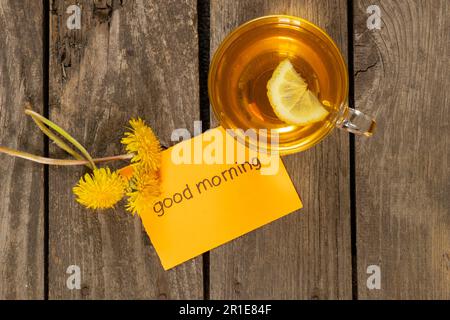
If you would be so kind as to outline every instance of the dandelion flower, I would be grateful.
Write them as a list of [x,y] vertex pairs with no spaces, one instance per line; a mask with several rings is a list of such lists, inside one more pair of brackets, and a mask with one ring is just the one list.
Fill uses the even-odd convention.
[[125,193],[126,184],[122,177],[116,172],[111,172],[109,168],[101,168],[99,169],[95,169],[92,174],[87,174],[79,180],[78,184],[73,188],[73,192],[77,197],[77,201],[81,204],[90,209],[104,209],[111,208],[122,199]]
[[124,137],[121,141],[126,147],[127,153],[132,153],[135,155],[130,162],[142,164],[147,170],[153,170],[155,171],[159,169],[161,161],[161,147],[158,139],[151,128],[147,126],[142,119],[130,119],[131,132],[126,132]]
[[128,199],[128,203],[126,209],[134,215],[135,213],[142,214],[151,210],[153,204],[153,200],[160,195],[160,185],[159,178],[157,173],[153,171],[147,171],[141,167],[137,167],[134,176],[130,182],[130,186],[131,190],[127,193]]

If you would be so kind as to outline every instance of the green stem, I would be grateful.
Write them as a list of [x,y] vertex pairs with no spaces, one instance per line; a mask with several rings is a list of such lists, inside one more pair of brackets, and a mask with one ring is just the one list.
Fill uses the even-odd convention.
[[[57,146],[64,150],[78,160],[85,160],[85,158],[78,153],[69,146],[61,139],[52,132],[38,119],[33,116],[31,116],[33,120],[42,132],[55,142]],[[86,163],[89,164],[89,162]]]
[[[89,164],[89,160],[74,160],[56,159],[43,157],[21,151],[8,148],[0,146],[0,153],[8,154],[9,155],[20,158],[43,164],[51,165],[70,166],[76,166]],[[111,161],[122,160],[129,160],[134,156],[131,154],[125,154],[123,155],[113,156],[101,158],[93,159],[92,160],[93,163],[102,163]]]
[[91,168],[92,169],[96,169],[95,163],[94,162],[92,158],[85,148],[75,139],[68,133],[63,129],[51,121],[37,113],[31,110],[27,109],[26,111],[25,109],[25,114],[29,115],[35,119],[35,118],[41,121],[48,126],[54,130],[59,134],[66,139],[74,146],[78,149],[87,160]]

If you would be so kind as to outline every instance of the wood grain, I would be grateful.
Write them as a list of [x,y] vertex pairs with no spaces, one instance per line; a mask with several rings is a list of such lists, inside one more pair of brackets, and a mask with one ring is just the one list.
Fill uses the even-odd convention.
[[[450,204],[448,197],[450,190],[450,176],[448,158],[450,146],[449,108],[450,64],[449,18],[450,2],[445,0],[421,1],[359,1],[355,2],[355,82],[356,104],[359,109],[375,114],[378,121],[378,131],[371,140],[356,139],[356,183],[358,275],[359,299],[450,299]],[[379,5],[382,13],[382,29],[369,31],[366,26],[366,8],[370,5]],[[368,290],[366,286],[367,275],[366,270],[369,265],[379,265],[381,269],[381,290]]]
[[[82,11],[82,30],[69,30],[66,26],[66,8],[74,1],[52,1],[51,21],[50,115],[52,119],[71,131],[95,156],[119,154],[123,151],[119,142],[129,119],[138,116],[146,120],[155,130],[164,145],[169,145],[172,130],[179,127],[191,129],[199,114],[198,83],[198,62],[196,12],[195,0],[171,1],[87,1],[78,1]],[[199,299],[203,297],[202,258],[198,258],[168,272],[164,272],[138,217],[133,217],[124,211],[122,203],[115,209],[104,213],[85,210],[75,202],[71,189],[83,173],[83,169],[58,169],[50,170],[50,251],[49,280],[50,298],[100,299],[185,298]],[[70,291],[66,287],[66,268],[70,265],[81,266],[82,289]],[[52,156],[62,155],[60,151],[51,149]]]
[[[44,182],[43,167],[29,162],[0,154],[0,232],[0,299],[44,299],[44,294]],[[42,81],[43,77],[42,62],[43,46],[42,41],[43,9],[40,1],[25,3],[12,0],[0,0],[0,145],[42,155],[44,151],[43,139],[38,130],[23,113],[25,104],[30,101],[36,111],[43,112],[43,102]]]
[[[210,259],[211,287],[211,298],[216,299],[351,299],[350,197],[349,192],[349,139],[346,133],[336,131],[322,143],[311,150],[284,158],[287,168],[304,204],[304,209],[241,238],[212,251]],[[347,50],[347,13],[346,1],[296,1],[242,0],[238,1],[214,0],[211,3],[211,49],[212,53],[230,31],[247,20],[269,14],[290,14],[308,19],[322,27],[335,39],[346,56]]]

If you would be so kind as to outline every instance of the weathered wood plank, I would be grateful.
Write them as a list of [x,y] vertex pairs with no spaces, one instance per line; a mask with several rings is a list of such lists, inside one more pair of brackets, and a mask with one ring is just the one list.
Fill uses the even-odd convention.
[[[348,134],[336,131],[325,141],[313,149],[303,153],[287,157],[283,159],[304,203],[304,209],[285,218],[211,252],[210,263],[211,271],[211,298],[242,299],[351,299],[350,207],[349,198],[349,155]],[[230,31],[247,20],[269,14],[290,14],[308,19],[327,30],[336,41],[345,55],[347,51],[347,30],[346,1],[297,1],[243,0],[239,1],[213,0],[211,4],[211,49],[213,54],[219,44]]]
[[[6,156],[0,155],[1,164],[0,169],[0,299],[44,299],[44,178],[43,167],[26,161]],[[43,44],[42,40],[43,10],[41,1],[34,1],[25,3],[12,0],[0,0],[0,145],[43,155],[44,150],[42,137],[32,123],[23,113],[23,106],[28,102],[32,103],[34,109],[41,113],[43,109],[43,69]]]
[[[198,60],[196,14],[196,2],[192,0],[176,1],[87,1],[78,1],[82,11],[81,30],[69,30],[66,26],[66,9],[74,1],[53,1],[51,19],[50,115],[52,119],[70,130],[96,156],[122,153],[120,138],[129,118],[138,116],[146,120],[155,130],[165,145],[169,145],[172,129],[179,127],[191,128],[199,113],[198,90]],[[123,206],[105,213],[88,212],[75,203],[71,190],[84,169],[58,169],[50,170],[50,298],[111,298],[115,299],[146,298],[203,298],[202,271],[202,259],[198,258],[168,272],[164,272],[137,216],[133,217],[123,210]],[[71,291],[66,288],[66,268],[70,265],[81,266],[82,289]],[[51,155],[61,155],[60,151],[52,148]]]
[[[448,199],[450,178],[448,156],[450,147],[449,106],[450,99],[449,88],[450,43],[448,32],[450,28],[450,2],[445,0],[421,1],[359,1],[355,2],[355,80],[356,104],[359,109],[376,114],[378,119],[378,131],[371,140],[356,140],[357,231],[359,297],[363,299],[450,299],[450,204]],[[381,8],[382,20],[381,30],[369,31],[366,26],[368,5],[377,5]],[[381,290],[368,290],[366,286],[367,277],[366,270],[369,265],[378,265],[381,269]]]

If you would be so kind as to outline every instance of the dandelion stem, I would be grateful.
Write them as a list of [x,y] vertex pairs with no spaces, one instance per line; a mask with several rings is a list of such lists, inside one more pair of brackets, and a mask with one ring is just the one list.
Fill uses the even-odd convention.
[[87,160],[91,168],[91,169],[95,169],[96,167],[94,162],[92,158],[85,148],[75,139],[68,133],[63,129],[51,121],[37,113],[29,109],[26,109],[24,113],[30,116],[34,119],[37,119],[45,124],[54,130],[66,139],[74,146],[80,151]]
[[[89,164],[89,160],[76,160],[56,159],[43,157],[21,151],[8,148],[0,146],[0,153],[8,154],[9,155],[20,158],[43,164],[51,165],[66,166],[76,166]],[[135,155],[131,154],[120,155],[93,159],[92,160],[93,163],[102,163],[111,161],[122,160],[129,160]]]
[[[85,158],[74,150],[69,146],[61,139],[48,129],[39,119],[32,116],[33,121],[34,121],[41,131],[57,144],[56,145],[74,157],[75,159],[80,160],[85,160]],[[89,162],[86,163],[89,164]]]

